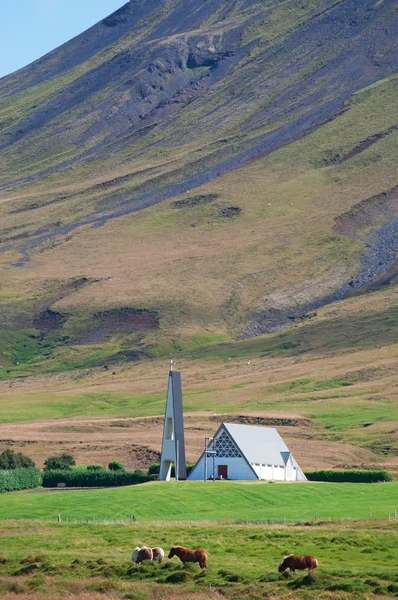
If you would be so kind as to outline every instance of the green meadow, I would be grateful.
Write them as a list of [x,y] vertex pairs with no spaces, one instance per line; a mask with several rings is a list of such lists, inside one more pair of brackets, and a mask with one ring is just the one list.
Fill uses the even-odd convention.
[[[36,599],[50,597],[55,592],[68,597],[103,598],[145,600],[155,598],[272,598],[358,598],[393,597],[398,595],[398,573],[396,569],[396,553],[398,545],[398,522],[357,522],[351,530],[340,524],[325,524],[314,527],[249,526],[145,525],[81,525],[12,520],[0,522],[0,535],[4,541],[0,562],[0,593],[4,595],[10,592]],[[291,553],[316,555],[320,565],[312,577],[301,571],[286,577],[278,573],[278,566],[283,556]],[[209,553],[208,569],[201,571],[198,565],[182,566],[177,558],[167,559],[169,548],[177,544],[192,548],[203,547]],[[136,545],[161,545],[167,554],[163,565],[147,563],[138,566],[131,563],[131,552]]]
[[371,484],[329,483],[314,483],[291,484],[287,483],[207,482],[157,482],[120,488],[73,491],[46,491],[42,493],[17,492],[0,495],[0,519],[26,519],[55,520],[60,513],[63,520],[127,519],[133,513],[138,522],[177,522],[182,521],[209,522],[224,520],[274,521],[299,521],[319,519],[363,518],[376,517],[387,519],[398,507],[398,483]]

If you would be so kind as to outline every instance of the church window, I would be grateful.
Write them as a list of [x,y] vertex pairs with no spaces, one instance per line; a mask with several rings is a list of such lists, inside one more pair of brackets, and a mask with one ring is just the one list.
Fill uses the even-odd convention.
[[[236,445],[227,433],[223,431],[214,442],[214,448],[216,451],[216,456],[222,458],[233,458],[242,456]],[[213,442],[211,445],[211,449],[213,449]]]

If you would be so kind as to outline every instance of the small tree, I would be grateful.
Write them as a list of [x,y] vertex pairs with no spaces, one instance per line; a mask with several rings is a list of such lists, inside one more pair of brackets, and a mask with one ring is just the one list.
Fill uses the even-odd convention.
[[68,469],[75,465],[75,461],[72,455],[66,454],[57,455],[48,457],[44,463],[44,470],[63,470]]
[[0,454],[0,470],[11,470],[21,468],[32,468],[36,466],[34,462],[30,458],[26,456],[21,453],[15,453],[12,449],[7,449]]
[[117,461],[111,461],[108,465],[108,469],[112,471],[124,471],[125,469],[124,465],[121,462]]

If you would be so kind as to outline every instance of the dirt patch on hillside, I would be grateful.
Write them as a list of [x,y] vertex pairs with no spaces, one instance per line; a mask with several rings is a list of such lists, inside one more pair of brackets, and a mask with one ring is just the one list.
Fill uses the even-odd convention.
[[59,328],[66,319],[66,317],[60,313],[50,309],[46,309],[36,316],[35,315],[33,322],[34,328],[44,333],[50,332],[55,330]]
[[119,309],[113,309],[106,311],[96,312],[93,317],[96,321],[101,321],[101,325],[106,328],[110,328],[116,330],[128,328],[135,329],[155,329],[159,327],[159,322],[157,312],[148,310],[124,307]]
[[350,210],[336,218],[333,230],[340,234],[355,240],[360,238],[361,234],[378,223],[385,221],[390,218],[398,218],[398,186],[389,190],[363,200],[353,206]]
[[92,282],[87,277],[82,277],[68,282],[60,286],[57,292],[53,294],[35,306],[35,311],[33,319],[33,326],[43,334],[49,333],[58,329],[63,325],[67,317],[59,312],[52,310],[51,306],[59,301]]
[[271,417],[265,417],[246,415],[229,415],[225,414],[223,415],[216,415],[210,418],[211,421],[215,421],[220,423],[224,422],[271,427],[279,427],[283,426],[288,427],[296,427],[300,426],[309,427],[313,424],[309,419],[301,418]]
[[[94,313],[92,321],[88,326],[85,332],[79,335],[78,338],[73,340],[73,344],[94,344],[104,341],[114,335],[121,333],[125,334],[139,332],[145,332],[159,328],[159,321],[158,312],[149,310],[127,307],[122,307]],[[140,352],[135,352],[133,357],[130,352],[128,360],[138,360],[140,356]],[[117,358],[123,360],[123,355]]]

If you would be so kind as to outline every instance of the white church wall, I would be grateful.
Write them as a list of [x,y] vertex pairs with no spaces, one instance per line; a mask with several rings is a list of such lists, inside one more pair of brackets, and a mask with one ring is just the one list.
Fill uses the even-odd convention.
[[[292,466],[291,469],[286,469],[286,478],[285,475],[285,468],[280,466],[275,466],[263,464],[257,464],[253,463],[252,467],[258,476],[259,479],[269,481],[273,480],[282,481],[284,480],[289,481],[295,481],[299,479],[299,470]],[[300,479],[305,480],[305,476]]]
[[284,481],[285,479],[285,470],[284,466],[274,466],[274,474],[273,479],[276,481]]
[[272,475],[272,465],[268,465],[263,463],[261,464],[256,464],[252,463],[252,467],[255,471],[257,474],[259,479],[264,480],[272,480],[273,476]]
[[[226,465],[228,468],[228,480],[256,480],[257,477],[244,458],[232,457],[234,458],[216,458],[215,465],[215,476],[218,477],[218,465]],[[192,480],[204,480],[204,457],[202,457],[194,469],[189,475],[187,479]],[[209,477],[213,475],[213,461],[210,456],[207,460],[207,476]]]

